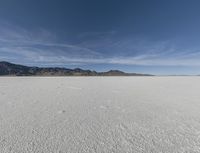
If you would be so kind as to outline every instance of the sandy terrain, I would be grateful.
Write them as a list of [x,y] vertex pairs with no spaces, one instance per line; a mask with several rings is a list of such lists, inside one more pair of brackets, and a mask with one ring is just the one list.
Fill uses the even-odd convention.
[[0,80],[0,153],[185,153],[200,153],[200,77],[56,77],[2,77]]

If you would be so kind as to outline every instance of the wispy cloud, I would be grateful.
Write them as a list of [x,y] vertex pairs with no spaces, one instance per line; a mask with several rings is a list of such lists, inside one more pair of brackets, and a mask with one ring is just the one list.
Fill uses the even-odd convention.
[[[59,61],[64,58],[62,57],[75,58],[92,58],[96,56],[101,56],[100,53],[90,49],[76,45],[74,45],[66,43],[61,43],[57,42],[56,37],[55,35],[51,33],[46,30],[40,29],[36,32],[37,31],[29,31],[20,27],[14,26],[10,25],[12,24],[4,23],[0,22],[0,60],[11,60],[15,59],[15,61],[22,61],[26,63],[33,63],[38,61],[38,59],[40,59],[41,63],[43,58],[43,62],[49,61],[56,62],[55,60]],[[50,60],[53,58],[54,58],[54,60]]]
[[[85,39],[81,42],[72,44],[67,43],[59,42],[56,35],[44,29],[40,29],[36,31],[32,31],[16,26],[4,22],[0,22],[0,60],[6,60],[24,64],[39,65],[73,65],[96,64],[109,64],[132,65],[139,65],[168,66],[200,66],[200,51],[198,48],[188,49],[181,49],[174,45],[172,41],[152,41],[145,39],[132,39],[128,38],[114,39],[113,36],[117,33],[114,31],[101,33],[97,32],[80,34],[81,39],[89,36],[91,39]],[[92,37],[97,38],[97,36],[101,36],[96,39],[92,39]]]

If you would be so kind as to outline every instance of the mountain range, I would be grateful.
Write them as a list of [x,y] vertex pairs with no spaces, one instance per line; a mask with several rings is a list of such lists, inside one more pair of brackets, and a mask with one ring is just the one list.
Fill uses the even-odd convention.
[[3,62],[0,62],[0,75],[3,76],[153,76],[148,74],[131,73],[127,73],[117,70],[112,70],[105,72],[98,72],[89,70],[85,70],[78,68],[72,69],[57,67],[33,67],[16,64],[10,63],[5,61],[1,61]]

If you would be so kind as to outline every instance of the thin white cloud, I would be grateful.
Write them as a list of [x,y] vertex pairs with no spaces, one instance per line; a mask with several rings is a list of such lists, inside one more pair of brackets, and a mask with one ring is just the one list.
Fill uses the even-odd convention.
[[[140,39],[136,40],[124,40],[112,41],[111,39],[103,38],[96,40],[98,41],[93,40],[87,41],[74,45],[66,43],[59,43],[56,38],[56,35],[48,31],[43,29],[39,29],[38,31],[31,32],[25,29],[6,23],[0,23],[0,60],[5,60],[12,61],[24,64],[30,64],[35,65],[39,64],[44,65],[73,65],[96,64],[109,64],[132,65],[146,65],[161,66],[200,66],[200,51],[198,51],[198,48],[191,50],[186,49],[181,51],[176,48],[171,41],[162,41],[154,42]],[[85,37],[89,35],[101,35],[98,33],[93,33],[91,34],[87,33],[80,37]],[[102,49],[107,51],[98,51]]]
[[8,56],[8,60],[12,58],[12,54],[18,56],[19,60],[23,60],[25,58],[28,60],[36,60],[40,57],[45,55],[47,59],[50,56],[61,56],[76,57],[80,57],[80,56],[89,58],[96,56],[102,56],[97,52],[87,48],[69,44],[65,43],[59,43],[55,40],[51,39],[56,37],[51,33],[46,30],[40,29],[39,31],[35,32],[29,32],[28,30],[15,26],[13,26],[7,23],[4,23],[0,22],[0,56],[4,56],[1,54],[5,54],[9,52],[10,58]]
[[58,60],[60,65],[63,65],[72,63],[76,63],[77,65],[92,64],[111,64],[130,65],[134,65],[153,66],[200,66],[200,63],[198,59],[181,59],[183,58],[177,59],[173,58],[175,59],[169,58],[171,59],[165,58],[160,59],[156,58],[152,58],[152,56],[146,56],[145,58],[139,57],[141,56],[131,57],[121,57],[103,58],[71,58],[63,56],[48,56],[50,57],[42,56],[38,56],[38,58],[33,60],[35,61],[33,62],[46,63],[50,63],[48,64],[54,63],[58,63]]

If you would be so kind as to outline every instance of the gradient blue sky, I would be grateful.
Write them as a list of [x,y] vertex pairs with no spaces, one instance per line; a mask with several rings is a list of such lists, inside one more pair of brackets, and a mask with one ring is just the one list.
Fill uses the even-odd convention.
[[200,74],[200,0],[0,0],[0,60],[12,62],[26,65],[43,66],[58,66],[72,68],[78,67],[100,71],[105,71],[111,69],[119,69],[128,72],[135,72],[157,74]]

